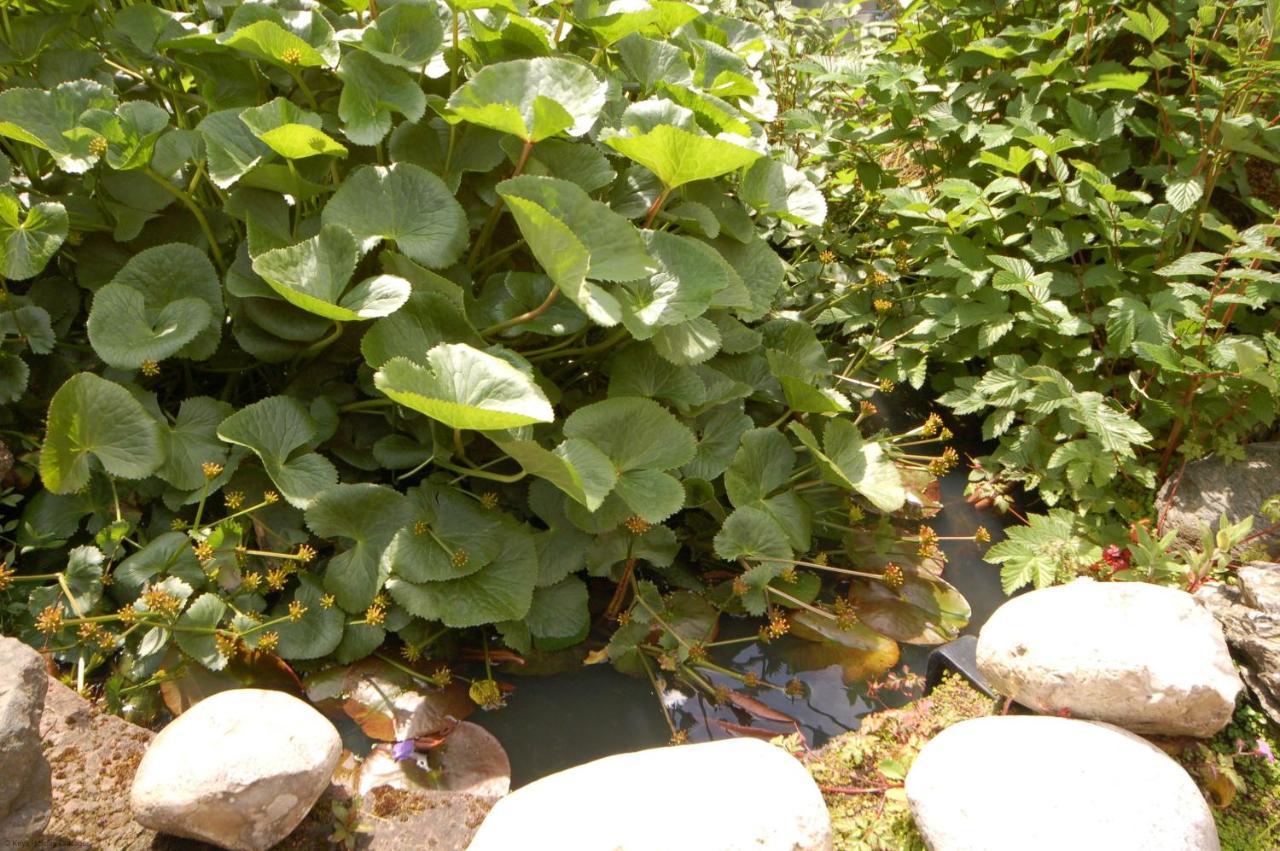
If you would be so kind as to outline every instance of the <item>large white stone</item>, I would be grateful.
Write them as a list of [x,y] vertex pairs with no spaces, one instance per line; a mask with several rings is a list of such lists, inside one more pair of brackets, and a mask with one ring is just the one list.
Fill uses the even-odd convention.
[[804,767],[788,752],[759,740],[733,739],[699,744],[652,749],[608,757],[556,773],[519,789],[497,803],[477,833],[468,851],[511,851],[523,848],[553,848],[559,851],[821,851],[833,848],[830,821],[821,793]]
[[41,743],[39,720],[45,701],[48,680],[44,660],[36,651],[16,639],[0,636],[0,847],[15,847],[27,837],[41,832],[49,822],[51,813],[51,773]]
[[340,737],[332,724],[310,705],[282,692],[256,689],[238,689],[220,692],[198,703],[158,733],[139,764],[132,788],[131,805],[136,821],[160,832],[204,840],[235,851],[263,851],[280,841],[298,825],[327,786],[342,752]]
[[1014,598],[997,609],[980,632],[976,652],[979,669],[996,690],[1039,712],[1111,722],[1138,733],[1210,737],[1229,723],[1241,685],[1218,622],[1188,594],[1179,590],[1142,583],[1100,583],[1085,579],[1063,586],[1039,590]]
[[962,722],[943,731],[922,749],[906,777],[905,790],[917,826],[931,851],[1171,851],[1217,851],[1220,847],[1212,814],[1195,783],[1175,761],[1147,741],[1112,725],[1052,717],[1022,716],[991,716]]

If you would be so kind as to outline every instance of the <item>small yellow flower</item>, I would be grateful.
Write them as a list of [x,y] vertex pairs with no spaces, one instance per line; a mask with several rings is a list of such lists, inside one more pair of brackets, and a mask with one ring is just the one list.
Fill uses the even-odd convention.
[[895,385],[893,381],[887,378],[883,378],[879,381],[878,385],[881,391],[887,393],[891,392],[895,389]]
[[459,549],[454,551],[451,557],[451,563],[456,568],[464,568],[469,562],[469,552],[465,549]]
[[500,685],[494,680],[490,678],[474,681],[469,688],[469,695],[472,701],[485,710],[490,710],[501,708],[505,703]]
[[207,461],[201,464],[202,472],[206,479],[213,479],[220,475],[224,469],[223,465],[216,462]]
[[980,526],[975,530],[974,537],[975,543],[988,543],[992,540],[989,531],[984,526]]
[[412,529],[414,536],[420,536],[426,534],[428,530],[428,525],[425,521],[419,520],[414,523]]
[[333,608],[336,603],[336,598],[331,594],[326,594],[321,597],[320,603],[322,608],[327,610]]
[[911,267],[911,258],[904,255],[900,255],[895,258],[895,270],[900,274],[904,274],[910,271]]
[[286,64],[295,65],[299,64],[302,58],[302,53],[297,47],[286,47],[281,53],[281,58]]
[[177,616],[182,609],[183,603],[181,599],[165,590],[157,587],[148,586],[141,595],[144,604],[149,611],[158,614],[167,619],[171,619]]
[[171,522],[171,530],[176,531],[182,531],[188,528],[188,521],[180,517],[174,517]]
[[225,506],[231,510],[239,509],[243,504],[246,495],[241,491],[229,491],[224,493],[223,497]]
[[141,363],[140,370],[143,375],[149,377],[154,377],[160,374],[159,364],[155,360],[147,359]]
[[708,659],[708,650],[704,642],[696,642],[688,647],[688,656],[691,661],[702,661]]
[[959,460],[957,452],[952,447],[946,447],[940,456],[931,460],[928,465],[928,471],[933,475],[937,477],[944,476],[957,465]]
[[101,156],[107,152],[108,148],[108,142],[106,138],[100,135],[96,135],[89,143],[89,152],[94,156]]
[[313,560],[316,556],[316,550],[307,544],[304,543],[299,546],[296,555],[299,561],[305,564]]
[[876,312],[882,313],[891,310],[893,306],[893,302],[883,299],[875,299],[873,302],[873,307]]
[[787,682],[784,688],[784,693],[790,697],[799,699],[805,697],[807,689],[803,681],[797,678],[793,678]]
[[743,684],[750,688],[758,687],[761,681],[757,675],[749,671],[743,676]]
[[273,490],[263,492],[263,501],[268,504],[273,504],[279,501],[279,494]]
[[387,608],[391,605],[391,601],[385,593],[378,593],[374,599],[374,604],[383,608]]
[[819,257],[820,262],[824,264],[830,264],[836,262],[836,256],[834,252],[828,249],[820,252]]
[[943,427],[939,434],[939,439],[945,442],[951,440],[954,436],[953,432],[948,428]]
[[629,531],[635,535],[642,535],[647,533],[652,527],[650,523],[643,518],[637,515],[632,515],[626,519],[624,524]]
[[873,286],[881,286],[888,283],[889,279],[888,275],[875,269],[871,274],[870,281]]
[[813,563],[822,566],[827,566],[829,563],[829,554],[825,551],[820,551],[811,558]]
[[296,622],[300,620],[308,610],[308,607],[297,600],[293,600],[288,607],[288,617],[291,622]]
[[732,592],[735,596],[743,596],[749,591],[749,587],[746,581],[742,576],[738,576],[733,580],[731,588]]
[[367,608],[365,614],[365,622],[370,625],[378,626],[384,623],[386,618],[386,613],[384,608],[375,603]]
[[201,542],[193,546],[194,553],[199,561],[204,562],[208,561],[214,558],[215,554],[215,550],[206,542]]
[[847,598],[839,597],[835,599],[834,607],[834,611],[837,627],[844,630],[850,629],[856,624],[857,618],[854,608]]
[[673,732],[669,742],[671,746],[677,746],[685,744],[688,742],[688,734],[686,730],[681,729]]
[[770,638],[780,638],[788,633],[789,629],[789,622],[784,611],[779,608],[775,607],[768,612],[769,622],[766,629]]
[[80,624],[77,630],[77,638],[82,644],[86,644],[96,642],[100,628],[99,624],[92,622],[85,622]]
[[921,426],[921,434],[926,437],[932,437],[938,434],[942,426],[942,418],[936,413],[931,413]]
[[493,491],[488,491],[481,495],[480,500],[481,504],[487,509],[492,510],[498,506],[499,501],[499,497],[497,493]]
[[625,626],[631,621],[631,610],[619,612],[615,619],[619,626]]
[[240,646],[239,637],[227,632],[220,631],[215,633],[215,644],[220,655],[228,659],[232,658],[238,653]]
[[895,590],[902,588],[905,583],[905,577],[903,569],[897,564],[891,563],[885,566],[883,574],[883,579],[886,585]]
[[242,576],[242,586],[246,591],[253,592],[257,590],[262,584],[263,578],[259,572],[248,572]]
[[137,621],[138,612],[131,604],[120,608],[116,613],[122,624],[129,625]]
[[779,578],[784,582],[789,584],[793,584],[798,581],[798,572],[794,566],[788,566],[779,574]]
[[12,583],[16,571],[6,563],[0,562],[0,591],[7,589]]
[[435,670],[435,672],[426,678],[432,685],[442,688],[449,685],[452,681],[452,674],[451,669],[446,666],[442,665]]
[[412,644],[404,644],[401,649],[401,655],[407,662],[414,663],[421,657],[421,650]]
[[276,567],[269,570],[266,579],[268,587],[274,591],[279,591],[283,589],[286,583],[288,573],[283,567]]
[[861,412],[863,416],[873,416],[878,413],[878,409],[875,404],[867,400],[862,400],[860,404]]
[[262,634],[258,642],[257,649],[266,652],[272,652],[277,648],[279,641],[279,636],[277,632],[273,631],[269,631]]

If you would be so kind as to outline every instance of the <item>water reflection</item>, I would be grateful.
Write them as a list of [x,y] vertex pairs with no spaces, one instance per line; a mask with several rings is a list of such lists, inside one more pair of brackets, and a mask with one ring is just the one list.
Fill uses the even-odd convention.
[[[671,736],[649,682],[617,673],[605,664],[548,676],[512,678],[517,687],[508,707],[493,713],[478,713],[469,719],[486,727],[501,741],[511,758],[513,788],[556,771],[607,755],[666,744]],[[811,746],[819,746],[835,735],[858,726],[860,717],[881,707],[900,705],[908,698],[888,690],[869,698],[863,657],[831,655],[832,650],[790,636],[766,645],[754,642],[715,648],[713,658],[717,663],[780,685],[795,677],[806,685],[806,695],[794,698],[772,689],[749,689],[726,675],[708,673],[714,685],[738,689],[773,709],[793,717]],[[949,561],[943,576],[963,593],[974,612],[966,632],[974,633],[1003,599],[996,567],[985,563],[972,542],[942,541]],[[686,697],[672,712],[674,722],[694,741],[716,740],[743,732],[736,728],[750,726],[779,733],[789,732],[787,724],[762,720],[731,706],[717,706],[686,687],[670,683]],[[929,523],[941,537],[971,535],[978,525],[987,525],[996,541],[1001,537],[999,517],[975,510],[962,499],[966,476],[961,470],[941,481],[942,512]],[[923,675],[929,648],[901,645],[895,673],[908,669]],[[749,636],[756,630],[756,623],[723,619],[720,640]]]

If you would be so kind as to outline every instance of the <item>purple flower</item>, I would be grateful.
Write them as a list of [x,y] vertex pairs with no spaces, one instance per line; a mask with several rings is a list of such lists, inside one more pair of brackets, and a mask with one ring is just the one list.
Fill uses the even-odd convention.
[[1256,753],[1264,758],[1270,763],[1275,764],[1278,759],[1269,744],[1264,740],[1260,738],[1257,741],[1257,749]]
[[397,761],[403,761],[413,759],[415,754],[415,744],[413,740],[397,741],[392,746],[392,756]]

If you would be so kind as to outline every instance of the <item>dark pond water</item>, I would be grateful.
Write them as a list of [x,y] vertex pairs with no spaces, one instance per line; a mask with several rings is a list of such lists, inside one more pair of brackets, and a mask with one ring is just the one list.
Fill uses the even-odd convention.
[[[513,786],[520,786],[544,775],[607,755],[666,744],[671,734],[649,681],[620,674],[605,663],[544,677],[503,677],[518,686],[505,709],[487,713],[478,712],[469,719],[489,729],[504,745],[511,760]],[[812,655],[813,643],[787,637],[766,645],[755,641],[719,648],[718,663],[781,684],[796,676],[807,685],[807,695],[796,700],[778,691],[761,689],[748,692],[758,700],[795,718],[811,746],[819,746],[832,736],[857,727],[862,716],[875,709],[904,702],[907,697],[882,690],[878,698],[868,697],[867,679],[847,677],[840,664],[821,665]],[[997,567],[984,563],[972,542],[942,542],[949,561],[943,576],[963,593],[972,607],[972,618],[966,632],[975,632],[1002,600]],[[999,540],[999,517],[974,510],[962,499],[966,476],[962,470],[942,480],[943,511],[929,523],[940,536],[972,534],[975,526],[986,525]],[[686,688],[680,689],[689,698],[672,710],[673,720],[695,742],[732,736],[719,722],[747,724],[752,720],[730,708],[714,706]],[[907,668],[922,675],[930,648],[902,645],[897,673]],[[725,619],[719,639],[751,635],[756,625]],[[710,678],[716,685],[741,686],[737,681],[713,673]],[[789,733],[785,725],[756,722],[764,729]]]

